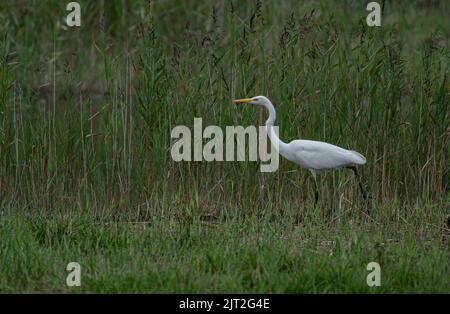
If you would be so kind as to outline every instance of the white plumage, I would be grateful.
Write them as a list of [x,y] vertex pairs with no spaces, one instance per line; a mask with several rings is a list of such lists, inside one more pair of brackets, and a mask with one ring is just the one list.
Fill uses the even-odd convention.
[[282,145],[279,152],[287,159],[298,164],[303,167],[308,169],[317,171],[328,170],[356,164],[364,164],[366,161],[365,157],[356,151],[347,150],[337,146],[324,142],[308,140],[294,140],[284,146]]
[[[317,172],[344,167],[349,167],[357,174],[356,168],[354,166],[366,163],[366,158],[358,152],[346,149],[324,142],[308,140],[296,140],[286,143],[280,140],[273,128],[276,117],[276,112],[274,107],[270,100],[264,96],[255,96],[257,97],[234,100],[233,103],[246,103],[264,106],[269,112],[269,117],[266,123],[266,131],[273,145],[283,157],[307,169],[309,169],[315,180]],[[316,186],[316,203],[318,198],[317,185]],[[361,191],[365,197],[360,181],[359,183]]]

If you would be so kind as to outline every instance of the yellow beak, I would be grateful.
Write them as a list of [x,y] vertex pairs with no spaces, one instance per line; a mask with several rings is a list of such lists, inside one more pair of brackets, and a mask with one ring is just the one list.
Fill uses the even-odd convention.
[[250,98],[246,98],[242,99],[239,99],[233,100],[233,103],[247,103],[252,101],[252,99]]

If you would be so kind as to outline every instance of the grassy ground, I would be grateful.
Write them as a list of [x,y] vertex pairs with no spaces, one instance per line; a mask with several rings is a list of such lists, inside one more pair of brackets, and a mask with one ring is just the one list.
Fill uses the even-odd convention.
[[[213,224],[204,222],[196,215],[180,220],[178,212],[169,206],[153,217],[150,224],[121,221],[110,222],[105,216],[94,219],[88,213],[68,218],[45,218],[41,216],[14,216],[3,219],[0,231],[2,240],[1,273],[1,288],[3,292],[25,291],[30,292],[200,292],[269,293],[390,292],[448,292],[448,253],[439,244],[439,216],[423,217],[423,207],[393,218],[391,211],[399,212],[397,208],[378,209],[372,220],[364,219],[354,212],[347,213],[333,221],[327,221],[317,212],[306,215],[300,225],[294,225],[294,215],[274,218],[262,217],[225,217]],[[76,261],[82,265],[82,287],[69,288],[65,284],[67,262]],[[367,265],[372,260],[381,265],[381,287],[369,288],[366,283]]]
[[[0,292],[449,292],[448,197],[449,30],[448,1],[384,1],[382,27],[368,28],[364,1],[233,1],[221,2],[199,1],[81,1],[82,27],[67,28],[64,1],[2,1],[0,8]],[[316,209],[313,205],[313,188],[308,173],[283,159],[276,173],[260,173],[258,162],[175,162],[170,158],[171,129],[178,124],[193,127],[194,117],[203,117],[203,125],[263,125],[266,114],[263,110],[242,110],[231,105],[230,99],[265,94],[276,104],[281,138],[287,141],[297,138],[322,140],[359,151],[369,160],[359,171],[371,196],[370,205],[362,201],[351,173],[343,170],[324,174],[319,180],[321,199]],[[74,260],[82,266],[82,287],[66,287],[66,265]],[[373,260],[381,265],[382,287],[371,288],[366,285],[366,265]]]

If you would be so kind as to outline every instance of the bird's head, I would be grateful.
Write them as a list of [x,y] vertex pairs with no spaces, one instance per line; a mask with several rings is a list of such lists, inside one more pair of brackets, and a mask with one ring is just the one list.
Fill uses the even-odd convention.
[[241,103],[254,104],[259,105],[263,105],[270,104],[270,100],[267,97],[263,96],[254,96],[256,97],[240,99],[233,100],[233,103],[237,104]]

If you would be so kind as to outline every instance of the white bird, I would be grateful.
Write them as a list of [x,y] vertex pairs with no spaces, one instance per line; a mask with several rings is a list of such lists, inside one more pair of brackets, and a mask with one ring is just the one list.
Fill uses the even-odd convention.
[[358,173],[355,165],[361,165],[366,163],[366,158],[361,154],[355,151],[349,150],[324,142],[308,140],[296,140],[286,143],[280,140],[273,128],[276,117],[276,112],[274,107],[270,100],[264,96],[255,96],[257,97],[233,100],[234,103],[243,103],[259,105],[265,107],[269,113],[269,117],[266,123],[266,131],[273,145],[283,157],[309,170],[314,178],[315,186],[315,205],[318,200],[317,173],[327,170],[346,167],[352,170],[357,178],[360,190],[364,198],[366,198],[362,185],[358,177]]

